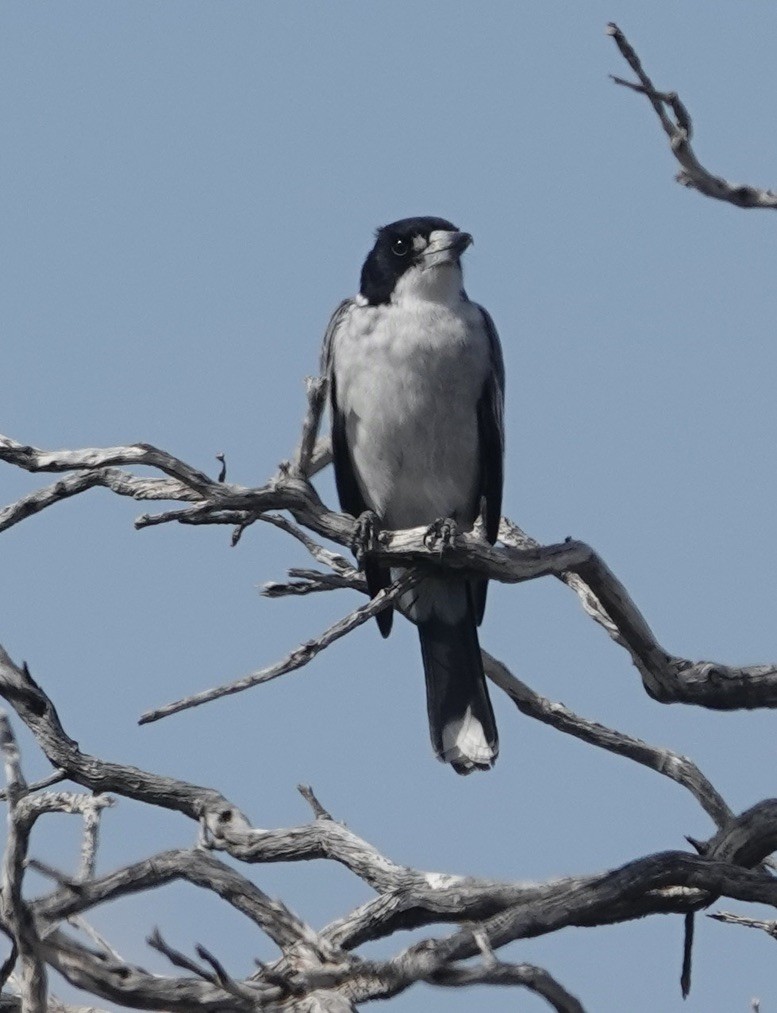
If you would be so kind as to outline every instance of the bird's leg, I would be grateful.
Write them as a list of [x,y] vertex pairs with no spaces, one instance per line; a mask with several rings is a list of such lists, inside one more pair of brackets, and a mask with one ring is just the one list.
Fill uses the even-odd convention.
[[377,548],[377,540],[380,529],[380,522],[376,513],[371,510],[365,510],[356,520],[355,530],[351,542],[351,548],[360,567],[363,568],[364,557]]
[[424,536],[424,543],[426,547],[433,551],[438,550],[441,557],[446,548],[450,547],[457,533],[457,523],[453,518],[447,517],[442,517],[436,519],[427,529]]

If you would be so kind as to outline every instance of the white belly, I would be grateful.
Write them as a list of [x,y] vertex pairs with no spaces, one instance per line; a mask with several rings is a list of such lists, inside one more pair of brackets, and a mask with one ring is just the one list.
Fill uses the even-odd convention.
[[366,503],[390,528],[401,528],[430,523],[437,517],[453,517],[469,527],[476,516],[479,467],[477,406],[489,366],[489,348],[477,308],[463,301],[455,311],[444,305],[420,302],[401,310],[397,306],[354,307],[336,338],[335,355],[338,404],[346,419],[346,436],[357,477]]

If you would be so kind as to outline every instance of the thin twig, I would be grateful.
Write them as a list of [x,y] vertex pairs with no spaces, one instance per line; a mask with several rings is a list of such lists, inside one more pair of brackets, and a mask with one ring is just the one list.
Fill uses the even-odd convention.
[[278,662],[273,665],[228,684],[204,691],[144,713],[139,720],[140,724],[150,723],[175,713],[207,703],[225,696],[238,693],[305,666],[323,650],[391,605],[402,595],[418,583],[422,576],[416,571],[408,571],[401,576],[367,603],[336,622],[315,639],[303,643]]

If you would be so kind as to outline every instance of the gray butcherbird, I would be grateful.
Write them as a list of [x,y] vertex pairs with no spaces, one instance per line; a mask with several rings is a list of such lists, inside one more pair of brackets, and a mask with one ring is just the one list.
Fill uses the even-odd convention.
[[[363,264],[359,295],[342,302],[331,318],[324,340],[323,363],[329,382],[335,476],[342,509],[393,530],[435,524],[448,517],[467,530],[481,514],[488,542],[496,542],[501,510],[504,440],[503,420],[504,368],[498,335],[490,315],[464,293],[460,258],[473,239],[443,218],[421,217],[400,220],[377,230],[375,244]],[[477,633],[485,608],[487,581],[442,573],[428,576],[398,600],[397,608],[418,627],[425,673],[430,734],[437,756],[461,774],[492,767],[498,753],[497,731],[485,680]],[[400,573],[365,559],[365,571],[369,592],[373,596]],[[376,616],[383,637],[391,631],[392,609]]]

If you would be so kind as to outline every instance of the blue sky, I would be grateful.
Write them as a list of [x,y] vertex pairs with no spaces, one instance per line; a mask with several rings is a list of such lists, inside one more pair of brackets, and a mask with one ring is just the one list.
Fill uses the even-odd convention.
[[[777,184],[777,142],[772,129],[777,9],[761,3],[412,3],[7,2],[0,8],[0,189],[3,356],[0,432],[48,448],[152,442],[208,471],[223,450],[233,482],[261,484],[294,446],[325,323],[341,297],[352,294],[375,227],[408,214],[445,215],[476,237],[464,263],[468,292],[492,313],[502,337],[508,378],[506,513],[544,543],[572,535],[593,545],[625,583],[667,649],[688,657],[742,664],[775,660],[775,310],[773,216],[719,205],[677,186],[668,147],[648,102],[608,81],[627,70],[603,26],[616,19],[637,48],[658,87],[678,90],[695,118],[697,154],[717,174],[766,186]],[[0,642],[45,685],[68,730],[87,751],[219,788],[263,827],[289,826],[309,819],[294,785],[309,781],[331,812],[398,862],[427,869],[527,880],[598,871],[713,830],[696,803],[672,782],[531,723],[495,694],[502,755],[493,773],[464,780],[434,761],[428,741],[420,659],[414,630],[402,623],[385,644],[371,623],[296,675],[145,728],[135,725],[141,711],[267,665],[356,605],[353,593],[271,603],[256,588],[307,558],[286,536],[257,524],[233,550],[224,529],[131,527],[143,507],[96,490],[28,521],[0,537]],[[692,757],[737,811],[774,794],[774,714],[719,714],[649,701],[624,653],[584,616],[569,590],[548,581],[492,589],[481,642],[538,691],[591,718]],[[702,919],[697,931],[693,992],[684,1005],[679,997],[682,920],[658,919],[514,944],[503,955],[547,967],[592,1010],[747,1011],[751,995],[774,999],[770,940]],[[130,960],[164,970],[143,940],[154,923],[181,950],[203,941],[238,975],[274,951],[236,915],[190,889],[175,887],[98,912],[94,919]],[[369,890],[342,870],[318,864],[252,869],[255,881],[318,926],[368,898]],[[188,820],[123,803],[104,817],[102,870],[194,838]],[[541,1000],[508,992],[415,989],[392,1001],[396,1011],[545,1009]],[[62,816],[36,837],[34,853],[65,866],[76,856],[77,827]],[[0,473],[3,504],[44,482],[5,468]],[[28,776],[48,770],[19,726]],[[393,953],[409,936],[366,952]],[[334,502],[330,476],[318,486]]]

